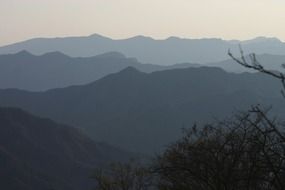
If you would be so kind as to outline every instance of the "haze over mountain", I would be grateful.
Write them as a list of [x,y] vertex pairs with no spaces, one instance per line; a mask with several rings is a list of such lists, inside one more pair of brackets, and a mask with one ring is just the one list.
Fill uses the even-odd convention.
[[49,38],[37,38],[9,45],[0,47],[0,54],[15,53],[22,50],[26,50],[34,54],[38,55],[54,51],[59,51],[67,55],[76,57],[81,56],[85,57],[97,55],[112,51],[120,52],[129,57],[136,57],[141,63],[149,63],[163,65],[168,65],[185,62],[196,63],[216,62],[228,59],[227,53],[228,49],[232,49],[234,53],[238,53],[238,44],[242,44],[245,53],[249,53],[254,52],[258,54],[262,54],[266,53],[271,54],[285,55],[285,44],[276,38],[271,38],[259,37],[253,40],[241,41],[234,40],[228,41],[220,39],[184,39],[176,37],[171,37],[164,40],[156,40],[149,37],[141,36],[137,36],[129,39],[115,40],[96,34],[84,37]]
[[84,189],[89,190],[95,186],[94,182],[89,178],[94,168],[107,166],[114,161],[126,161],[133,155],[126,152],[103,143],[96,143],[81,133],[77,129],[53,122],[53,120],[36,117],[19,109],[13,108],[0,108],[0,190],[73,190]]
[[162,150],[167,144],[178,138],[181,134],[181,128],[190,126],[195,122],[207,122],[216,117],[222,119],[235,111],[248,110],[251,105],[259,103],[263,105],[274,105],[273,113],[284,113],[285,102],[280,93],[281,85],[276,80],[258,73],[254,74],[247,73],[239,74],[228,73],[218,68],[203,67],[197,68],[179,69],[155,72],[149,74],[138,71],[133,68],[129,67],[118,73],[109,75],[90,84],[46,91],[47,92],[30,92],[13,89],[0,91],[0,106],[17,106],[28,110],[37,115],[48,117],[58,121],[80,127],[89,135],[95,139],[117,145],[130,150],[151,153]]
[[22,51],[15,54],[0,55],[0,88],[16,88],[34,91],[40,91],[55,88],[60,88],[75,85],[90,83],[111,73],[117,72],[129,66],[135,67],[141,71],[148,72],[176,68],[182,68],[200,66],[196,64],[178,64],[170,66],[163,66],[139,63],[135,58],[126,58],[123,54],[115,52],[111,52],[91,57],[81,58],[73,58],[65,55],[59,52],[52,52],[37,56],[33,55],[26,51]]
[[[266,54],[262,54],[260,55],[256,55],[256,57],[259,63],[263,65],[265,69],[282,72],[283,72],[284,74],[285,70],[283,66],[285,63],[285,55],[276,55]],[[256,72],[255,70],[249,69],[242,66],[238,64],[233,60],[231,59],[229,59],[227,60],[219,62],[211,63],[206,64],[211,67],[218,67],[224,69],[225,71],[238,73],[247,72]],[[246,61],[247,59],[248,63],[251,63],[250,59],[247,55],[246,57]]]

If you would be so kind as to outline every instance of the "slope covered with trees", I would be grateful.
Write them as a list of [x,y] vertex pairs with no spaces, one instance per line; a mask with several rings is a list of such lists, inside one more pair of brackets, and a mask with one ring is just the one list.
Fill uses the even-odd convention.
[[134,155],[108,145],[103,143],[97,143],[85,136],[77,129],[53,122],[53,120],[36,117],[17,108],[0,108],[0,189],[13,190],[30,190],[34,189],[49,190],[62,190],[89,189],[95,185],[89,178],[94,168],[103,167],[107,166],[110,162],[117,161],[125,161]]
[[170,142],[180,137],[182,128],[191,126],[195,122],[205,123],[217,118],[223,118],[229,116],[235,111],[247,109],[252,104],[263,103],[268,106],[274,105],[275,113],[284,109],[282,97],[279,93],[280,84],[272,78],[259,74],[231,74],[217,68],[202,67],[155,72],[150,74],[143,73],[132,68],[128,68],[118,73],[110,75],[93,83],[85,85],[53,90],[41,93],[34,93],[17,90],[0,90],[0,105],[21,107],[37,115],[49,117],[58,121],[81,127],[87,134],[95,139],[117,145],[130,150],[152,153],[161,149]]

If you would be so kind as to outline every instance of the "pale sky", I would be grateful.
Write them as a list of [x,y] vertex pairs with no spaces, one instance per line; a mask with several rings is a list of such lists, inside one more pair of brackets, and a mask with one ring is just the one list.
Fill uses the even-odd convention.
[[249,39],[259,36],[276,37],[285,42],[285,0],[0,0],[0,45],[3,45],[36,37],[84,36],[96,33],[116,39],[120,39],[140,35],[149,36],[158,39],[162,39],[171,36],[175,36],[187,38],[207,38],[240,39],[240,40]]

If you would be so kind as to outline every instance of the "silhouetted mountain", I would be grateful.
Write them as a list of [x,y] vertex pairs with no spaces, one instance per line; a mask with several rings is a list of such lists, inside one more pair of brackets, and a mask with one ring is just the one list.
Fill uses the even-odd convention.
[[162,65],[168,65],[185,62],[196,63],[216,62],[228,59],[227,53],[228,49],[232,49],[233,53],[239,53],[238,44],[242,44],[245,53],[249,53],[254,52],[258,54],[265,54],[263,53],[285,55],[285,44],[276,38],[270,38],[260,37],[252,40],[242,41],[232,40],[228,41],[220,39],[184,39],[176,37],[171,37],[164,40],[156,40],[149,37],[139,36],[127,39],[115,40],[96,34],[85,37],[48,38],[38,38],[25,41],[1,47],[0,54],[15,53],[22,50],[28,50],[28,51],[38,55],[49,52],[55,51],[59,51],[71,56],[84,56],[84,57],[96,55],[112,51],[120,52],[130,57],[136,57],[141,63],[150,63]]
[[[256,55],[257,60],[267,69],[269,70],[273,70],[283,72],[285,72],[285,70],[283,66],[282,66],[285,62],[285,56],[283,55],[277,55],[263,54],[261,55]],[[256,71],[246,68],[236,63],[231,59],[230,59],[220,62],[206,64],[209,66],[213,67],[219,67],[225,70],[225,71],[238,73],[245,72],[256,72]],[[248,56],[246,56],[247,61],[250,63],[250,60]]]
[[132,155],[103,143],[96,143],[80,133],[77,129],[56,123],[51,120],[33,116],[19,109],[13,108],[0,108],[0,190],[67,190],[90,189],[95,186],[93,181],[89,178],[93,169],[97,167],[103,167],[113,161],[118,160],[125,161]]
[[0,55],[0,88],[16,88],[35,91],[45,90],[49,89],[89,83],[94,81],[111,73],[117,72],[129,66],[132,66],[142,71],[147,72],[176,68],[184,68],[199,65],[191,64],[179,64],[168,67],[148,64],[142,64],[133,58],[127,58],[122,54],[115,52],[111,52],[96,56],[87,58],[71,58],[59,52],[52,52],[39,56],[35,56],[26,51],[22,51],[15,54]]
[[161,149],[181,135],[181,128],[190,126],[195,122],[204,122],[211,121],[214,117],[223,118],[231,115],[233,111],[249,109],[250,105],[261,103],[267,105],[274,105],[274,110],[281,110],[280,114],[284,113],[285,102],[279,93],[281,86],[278,81],[262,74],[234,74],[228,73],[218,68],[203,67],[197,68],[179,69],[155,72],[147,74],[130,67],[119,72],[103,78],[87,85],[70,87],[61,89],[50,90],[43,93],[34,93],[12,89],[0,91],[0,105],[7,106],[17,106],[26,109],[35,114],[52,118],[58,121],[82,127],[88,135],[96,139],[120,146],[129,150],[152,153]]

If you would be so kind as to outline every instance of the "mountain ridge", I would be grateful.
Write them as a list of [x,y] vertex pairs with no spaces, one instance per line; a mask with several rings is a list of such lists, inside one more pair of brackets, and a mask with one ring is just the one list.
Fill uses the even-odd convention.
[[196,122],[209,122],[214,118],[223,118],[228,116],[236,110],[247,110],[252,105],[262,102],[264,106],[273,105],[274,109],[279,110],[273,113],[284,113],[283,98],[279,93],[281,86],[278,82],[271,78],[258,73],[243,73],[239,74],[229,73],[219,68],[205,67],[196,68],[178,69],[146,73],[140,72],[132,68],[128,68],[120,72],[112,74],[89,84],[51,90],[44,92],[31,93],[26,91],[16,90],[0,90],[0,106],[20,107],[29,111],[34,114],[51,118],[56,121],[79,127],[87,134],[95,139],[119,146],[130,151],[138,151],[149,154],[162,150],[164,146],[180,137],[181,133],[180,128],[191,125]]
[[73,85],[87,84],[88,83],[99,79],[109,74],[117,72],[129,66],[135,67],[141,71],[146,72],[152,72],[158,70],[162,70],[176,68],[195,67],[200,65],[187,63],[170,66],[163,66],[139,63],[137,59],[127,57],[121,53],[117,52],[109,52],[95,56],[89,57],[80,57],[74,58],[57,51],[53,52],[49,52],[41,55],[35,55],[25,50],[14,54],[0,55],[0,88],[4,89],[7,88],[16,88],[34,91],[42,91],[54,88],[61,88]]
[[59,51],[72,57],[88,57],[112,51],[120,52],[129,57],[136,57],[141,62],[162,65],[169,65],[184,62],[205,63],[222,61],[228,58],[227,53],[228,49],[232,49],[233,53],[239,54],[238,44],[242,45],[246,54],[253,52],[260,54],[265,53],[281,55],[285,55],[285,43],[275,38],[256,37],[255,39],[242,41],[225,40],[217,38],[213,38],[191,39],[187,38],[171,37],[164,39],[154,39],[150,37],[142,36],[136,36],[124,39],[113,39],[101,35],[95,34],[94,35],[79,37],[43,38],[32,39],[0,47],[0,54],[15,53],[21,50],[27,50],[37,55],[53,51]]

